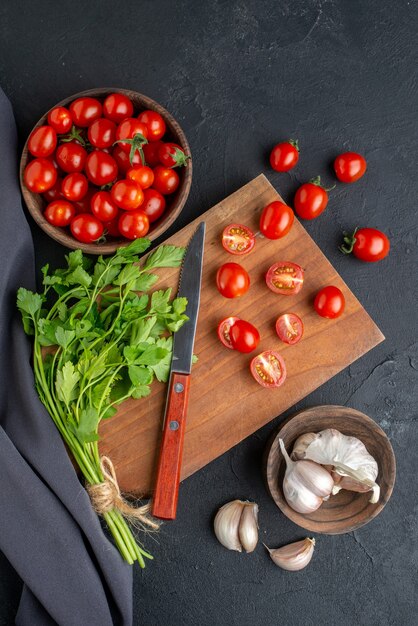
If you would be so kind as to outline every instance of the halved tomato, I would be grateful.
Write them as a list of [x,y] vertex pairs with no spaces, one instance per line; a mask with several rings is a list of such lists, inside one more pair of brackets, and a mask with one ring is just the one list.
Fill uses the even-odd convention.
[[301,290],[304,280],[304,270],[298,265],[294,263],[285,261],[283,262],[278,262],[270,267],[266,275],[266,285],[275,293],[285,295],[292,295],[296,294]]
[[299,316],[293,313],[286,313],[279,316],[276,322],[276,332],[280,339],[285,343],[291,345],[298,343],[303,336],[304,326],[302,321]]
[[219,323],[217,331],[218,336],[222,344],[226,347],[233,350],[234,349],[231,342],[230,332],[231,328],[236,322],[240,320],[240,318],[232,316],[227,318],[226,318]]
[[255,242],[255,237],[251,230],[245,226],[240,224],[231,224],[225,228],[222,234],[222,244],[225,250],[230,253],[236,255],[242,255],[248,253],[253,249]]
[[280,354],[277,351],[269,350],[261,353],[252,359],[250,366],[251,372],[257,383],[266,388],[275,388],[281,386],[284,382],[286,378],[286,369],[284,361]]

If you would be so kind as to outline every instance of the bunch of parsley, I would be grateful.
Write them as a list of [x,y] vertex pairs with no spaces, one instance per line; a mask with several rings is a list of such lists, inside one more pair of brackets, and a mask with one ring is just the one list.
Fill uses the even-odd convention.
[[[151,241],[139,238],[126,247],[119,248],[114,256],[105,258],[101,256],[94,263],[79,250],[72,251],[66,258],[68,267],[49,273],[49,265],[42,268],[44,289],[42,293],[35,293],[23,288],[18,289],[17,306],[21,312],[25,331],[34,338],[34,368],[36,389],[88,483],[97,484],[103,481],[98,446],[98,426],[101,420],[114,416],[118,404],[128,398],[140,398],[148,395],[153,380],[166,381],[169,374],[172,351],[172,336],[188,319],[185,313],[187,302],[185,298],[171,299],[170,289],[148,293],[159,278],[151,271],[157,268],[180,266],[185,249],[167,245],[160,246],[140,264],[140,256],[149,246]],[[136,560],[144,567],[144,557],[153,558],[137,544],[125,520],[117,509],[104,514],[108,526],[123,557],[131,564]]]

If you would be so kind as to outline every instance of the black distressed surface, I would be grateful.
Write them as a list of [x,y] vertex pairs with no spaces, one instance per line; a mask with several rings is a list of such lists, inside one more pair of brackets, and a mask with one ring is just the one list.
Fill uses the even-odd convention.
[[[260,466],[264,445],[282,416],[182,484],[178,520],[164,526],[157,543],[147,539],[156,561],[134,577],[135,624],[181,626],[294,624],[304,625],[413,625],[417,619],[417,502],[416,498],[418,393],[417,300],[417,126],[418,6],[415,0],[243,1],[204,2],[182,1],[29,2],[6,0],[0,4],[0,83],[12,102],[22,142],[41,113],[65,96],[96,85],[135,88],[162,103],[178,118],[188,136],[194,160],[194,182],[187,206],[174,227],[178,229],[263,170],[289,202],[298,184],[320,173],[328,184],[334,182],[329,165],[338,152],[352,148],[366,155],[368,174],[353,186],[338,185],[326,214],[306,227],[386,335],[386,341],[295,407],[326,403],[350,405],[372,416],[390,436],[399,466],[394,496],[382,514],[371,524],[346,536],[317,537],[317,548],[309,570],[288,574],[274,567],[261,544],[251,556],[227,552],[215,541],[210,524],[217,507],[235,497],[253,499],[260,504],[260,532],[262,540],[273,546],[303,537],[304,533],[280,514],[264,490]],[[336,248],[340,230],[357,225],[380,227],[391,237],[392,250],[388,259],[374,266],[341,257]],[[266,156],[271,143],[292,136],[300,138],[301,162],[291,174],[275,174],[267,167]],[[0,561],[0,625],[12,624],[19,596],[20,581],[3,557]],[[34,227],[39,266],[47,260],[58,265],[65,251]]]

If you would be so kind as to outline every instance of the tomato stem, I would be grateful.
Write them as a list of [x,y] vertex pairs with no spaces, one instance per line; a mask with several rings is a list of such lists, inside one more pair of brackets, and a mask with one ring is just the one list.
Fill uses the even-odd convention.
[[129,157],[130,164],[133,165],[134,158],[137,151],[140,156],[142,165],[146,165],[145,157],[142,146],[148,143],[148,141],[142,133],[136,133],[133,138],[128,139],[121,139],[114,142],[114,145],[118,143],[122,143],[127,144],[131,146]]
[[184,151],[178,148],[175,148],[175,154],[173,155],[173,159],[176,163],[171,167],[173,168],[178,167],[182,167],[187,165],[187,160],[191,159],[191,157],[185,154]]
[[356,227],[353,232],[352,234],[346,233],[348,232],[343,232],[343,242],[344,242],[340,247],[339,245],[339,250],[343,253],[348,255],[348,254],[352,253],[356,240],[355,236],[358,229],[358,227]]
[[321,183],[321,178],[322,177],[318,176],[313,178],[308,181],[312,184],[322,187],[326,192],[328,192],[332,190],[336,187],[336,184],[328,188],[324,187]]
[[296,148],[296,149],[299,153],[299,147],[298,140],[296,139],[289,139],[288,142],[291,145]]
[[86,147],[86,141],[83,137],[82,134],[82,130],[73,125],[70,132],[66,135],[60,138],[61,142],[66,142],[77,141],[81,146]]

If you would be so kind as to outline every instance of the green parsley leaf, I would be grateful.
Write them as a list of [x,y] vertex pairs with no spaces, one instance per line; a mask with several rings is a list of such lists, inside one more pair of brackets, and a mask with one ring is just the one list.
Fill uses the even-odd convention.
[[160,245],[157,249],[150,253],[145,262],[144,269],[164,267],[179,267],[185,254],[185,248],[181,248],[171,245]]
[[128,368],[128,374],[132,384],[136,387],[140,385],[150,385],[152,381],[153,377],[152,373],[148,368],[134,365],[130,365]]
[[97,441],[99,438],[96,430],[97,430],[99,418],[97,410],[93,407],[88,407],[80,411],[79,423],[75,426],[72,423],[72,429],[78,440],[82,443],[87,443]]
[[58,326],[55,331],[56,343],[60,346],[66,349],[73,340],[76,335],[75,331],[69,330],[64,329],[62,326]]
[[171,288],[168,289],[156,291],[152,294],[151,299],[151,310],[155,312],[163,314],[168,312],[170,308],[169,302],[171,294]]
[[126,257],[130,257],[134,255],[140,254],[146,251],[150,247],[151,243],[150,239],[144,238],[140,238],[133,241],[133,242],[126,246],[118,248],[116,254],[118,256]]
[[135,387],[132,391],[132,398],[137,399],[148,396],[151,392],[151,390],[149,386],[141,385],[137,387]]
[[155,365],[164,358],[167,354],[167,350],[163,348],[157,346],[151,345],[136,359],[135,363],[138,365],[146,365],[150,366]]
[[158,276],[154,274],[144,273],[136,280],[133,286],[133,290],[145,292],[150,290],[153,285],[158,281]]
[[61,369],[57,371],[56,380],[55,385],[58,399],[62,401],[68,407],[72,401],[76,399],[78,395],[78,383],[80,379],[80,375],[78,371],[76,371],[72,362],[68,361]]
[[40,311],[43,303],[43,299],[41,295],[40,295],[22,287],[18,289],[17,296],[17,306],[22,313],[25,313],[32,317],[35,317],[36,313]]

